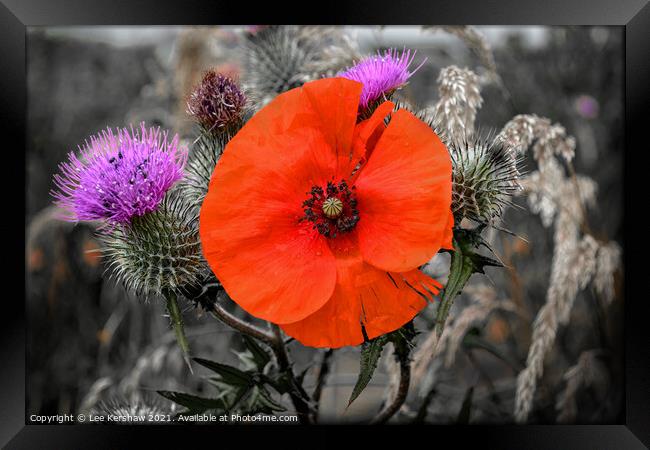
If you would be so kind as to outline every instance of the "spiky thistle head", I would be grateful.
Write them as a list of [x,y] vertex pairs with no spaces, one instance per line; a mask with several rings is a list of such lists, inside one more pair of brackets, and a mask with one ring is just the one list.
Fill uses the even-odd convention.
[[182,177],[187,151],[179,146],[178,135],[168,140],[168,133],[157,128],[147,128],[143,122],[139,129],[118,129],[115,135],[110,128],[95,136],[91,137],[80,150],[78,155],[74,152],[69,153],[67,162],[59,164],[60,173],[54,176],[55,189],[51,193],[55,199],[55,203],[64,210],[63,219],[70,221],[104,221],[112,226],[127,224],[134,218],[142,216],[156,209],[168,190]]
[[452,175],[453,180],[452,191],[452,211],[458,224],[464,217],[482,223],[491,223],[495,219],[501,216],[506,206],[511,205],[510,197],[521,189],[519,182],[519,172],[517,168],[517,161],[513,162],[512,155],[497,141],[491,142],[478,138],[470,142],[466,141],[459,143],[447,143],[451,155],[453,168]]
[[113,397],[107,400],[100,402],[91,409],[90,413],[94,416],[103,417],[107,422],[125,424],[140,423],[160,423],[176,412],[176,403],[166,404],[158,398],[151,395],[139,396],[129,399],[119,396]]
[[174,189],[165,197],[157,210],[143,216],[135,217],[130,224],[115,228],[109,233],[101,234],[103,256],[108,260],[107,271],[128,289],[138,295],[160,295],[166,292],[171,292],[182,295],[196,287],[208,270],[202,255],[198,227],[198,215],[193,205],[185,201],[178,191]]
[[390,49],[385,51],[383,55],[379,52],[375,55],[364,58],[353,66],[339,73],[338,76],[360,82],[363,86],[360,102],[360,107],[365,108],[372,103],[382,98],[387,97],[398,88],[404,85],[408,80],[424,63],[426,59],[417,67],[413,70],[408,70],[415,57],[415,53],[405,49],[401,54],[396,50]]
[[200,83],[196,85],[187,102],[187,112],[203,127],[209,132],[218,133],[237,126],[241,123],[244,109],[246,104],[246,97],[238,85],[232,78],[210,69],[204,75]]
[[223,151],[232,136],[229,132],[216,135],[209,133],[202,133],[196,140],[191,147],[187,163],[185,169],[185,175],[183,179],[178,185],[190,203],[200,206],[207,192],[212,174]]
[[332,45],[342,44],[343,38],[340,30],[333,27],[301,26],[282,26],[272,25],[260,28],[244,34],[245,62],[245,84],[249,93],[255,98],[253,103],[260,106],[266,103],[278,94],[299,86],[314,78],[313,67],[320,62],[327,63],[327,57],[322,50]]

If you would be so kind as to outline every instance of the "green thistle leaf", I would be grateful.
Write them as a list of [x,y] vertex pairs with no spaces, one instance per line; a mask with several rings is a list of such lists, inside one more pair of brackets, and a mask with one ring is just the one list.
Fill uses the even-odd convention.
[[234,129],[217,135],[201,130],[200,134],[191,147],[187,163],[185,169],[185,176],[179,183],[180,190],[191,204],[198,208],[200,207],[207,192],[212,174],[226,146],[238,129]]
[[263,348],[252,338],[246,335],[242,335],[243,340],[246,347],[247,351],[245,355],[252,361],[257,369],[261,372],[263,372],[268,363],[271,361],[271,355]]
[[382,335],[361,345],[360,371],[359,376],[355,385],[348,403],[348,408],[352,403],[363,391],[367,386],[371,380],[384,347],[389,341],[388,335]]
[[407,361],[413,345],[412,341],[417,334],[412,322],[409,322],[399,329],[390,333],[385,334],[374,339],[363,343],[361,347],[360,369],[360,373],[351,395],[348,406],[358,397],[367,386],[372,378],[385,345],[390,342],[394,345],[396,356],[403,362]]
[[287,411],[284,407],[275,401],[268,390],[262,385],[256,385],[251,389],[249,398],[246,404],[246,412],[253,414],[261,413],[266,414],[272,414],[276,412]]
[[450,310],[457,295],[461,293],[464,287],[472,274],[477,273],[483,274],[485,266],[491,266],[502,267],[502,264],[496,260],[476,253],[477,248],[486,245],[480,234],[484,227],[483,225],[471,230],[455,228],[453,241],[454,251],[451,252],[451,259],[450,274],[438,307],[436,319],[436,331],[439,337],[442,333]]
[[190,394],[178,392],[161,390],[156,393],[188,409],[181,414],[199,414],[208,410],[226,411],[226,406],[222,399],[213,399],[201,397]]
[[219,375],[218,381],[219,381],[232,386],[251,386],[254,382],[253,376],[249,373],[240,370],[234,367],[200,358],[192,358],[195,362],[211,370]]

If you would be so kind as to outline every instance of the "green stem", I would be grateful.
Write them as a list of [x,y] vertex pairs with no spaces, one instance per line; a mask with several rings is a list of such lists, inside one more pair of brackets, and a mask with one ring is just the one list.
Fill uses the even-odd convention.
[[474,271],[474,264],[468,254],[466,254],[467,250],[464,245],[460,245],[455,237],[453,241],[454,250],[451,254],[451,261],[449,277],[437,310],[435,327],[437,335],[440,337],[443,331],[451,308],[456,297],[462,290]]
[[400,378],[397,392],[389,404],[384,407],[376,417],[372,419],[371,424],[384,424],[400,410],[407,398],[410,385],[410,367],[409,352],[408,348],[401,348],[398,344],[394,343],[394,355],[399,364],[400,370]]
[[184,326],[181,313],[178,302],[177,295],[171,291],[167,291],[163,294],[166,300],[166,304],[172,327],[176,335],[177,341],[183,353],[183,357],[190,371],[193,372],[190,361],[189,354],[190,350],[188,341],[184,331]]
[[275,355],[279,370],[286,375],[290,386],[289,392],[288,392],[298,416],[299,423],[303,424],[312,424],[311,417],[313,412],[307,401],[308,397],[301,384],[296,379],[287,352],[282,336],[280,328],[275,324],[271,324],[275,339],[272,349]]

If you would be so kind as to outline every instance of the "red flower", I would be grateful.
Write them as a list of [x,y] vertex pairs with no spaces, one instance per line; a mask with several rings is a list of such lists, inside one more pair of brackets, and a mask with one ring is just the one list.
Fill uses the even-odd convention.
[[430,127],[405,110],[395,112],[387,128],[383,120],[395,107],[391,102],[382,103],[371,118],[357,124],[357,112],[362,84],[342,78],[321,79],[279,95],[251,119],[227,146],[215,170],[200,214],[200,230],[204,255],[231,298],[252,315],[279,324],[286,333],[306,345],[323,348],[356,345],[380,335],[399,328],[414,317],[438,291],[440,284],[417,270],[442,248],[451,248],[453,217],[451,213],[451,163],[448,151]]

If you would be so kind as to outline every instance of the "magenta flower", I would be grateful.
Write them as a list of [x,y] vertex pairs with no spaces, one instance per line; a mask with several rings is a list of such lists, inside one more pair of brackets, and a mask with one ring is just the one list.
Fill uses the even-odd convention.
[[187,151],[179,147],[178,134],[169,141],[167,132],[161,132],[159,128],[146,128],[143,122],[138,130],[118,129],[116,136],[110,128],[90,138],[80,150],[79,156],[72,151],[68,156],[68,161],[59,165],[60,173],[54,176],[54,183],[56,187],[52,192],[58,206],[65,210],[63,220],[74,221],[87,221],[102,220],[111,225],[129,223],[133,217],[143,215],[156,209],[168,190],[183,176],[183,169],[187,156]]
[[360,102],[360,106],[364,108],[374,101],[405,84],[410,77],[423,65],[426,59],[413,71],[409,71],[409,67],[413,61],[415,55],[414,51],[412,55],[410,50],[403,51],[401,55],[395,49],[388,49],[382,57],[381,53],[363,59],[350,68],[338,74],[338,76],[363,83],[363,88]]

